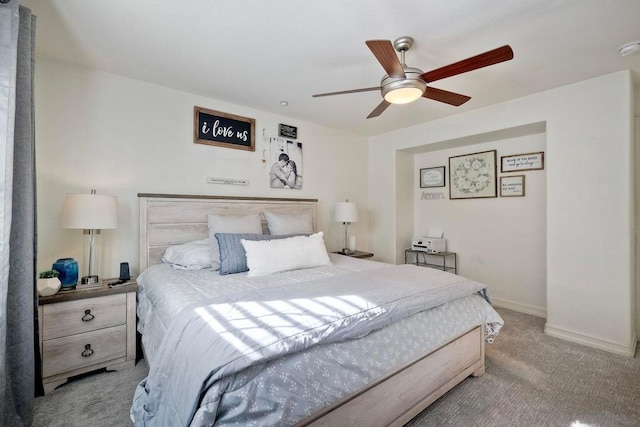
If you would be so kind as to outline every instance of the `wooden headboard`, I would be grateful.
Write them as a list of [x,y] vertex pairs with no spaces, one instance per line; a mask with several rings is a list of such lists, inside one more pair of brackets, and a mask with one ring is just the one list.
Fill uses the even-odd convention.
[[[140,225],[139,247],[140,273],[148,267],[161,262],[161,257],[168,246],[206,238],[208,234],[207,214],[230,215],[244,215],[252,213],[267,211],[277,213],[299,214],[312,213],[314,231],[317,231],[317,199],[270,198],[186,195],[157,194],[139,193]],[[262,214],[263,230],[267,233],[266,222]]]

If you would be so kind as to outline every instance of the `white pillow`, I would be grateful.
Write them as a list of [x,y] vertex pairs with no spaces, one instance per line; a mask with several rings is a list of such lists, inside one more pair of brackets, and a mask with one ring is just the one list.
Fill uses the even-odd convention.
[[274,235],[306,234],[310,234],[314,232],[313,225],[313,219],[311,213],[291,214],[279,214],[268,212],[264,212],[264,215],[268,224],[269,234]]
[[180,269],[203,269],[212,267],[210,249],[210,238],[200,240],[172,246],[167,248],[162,258],[162,262],[170,264],[174,267]]
[[242,239],[241,242],[246,251],[247,265],[249,269],[248,276],[262,276],[284,271],[322,266],[332,266],[323,239],[323,231],[308,236],[298,236],[277,240],[255,241]]
[[262,234],[262,224],[259,213],[241,216],[235,215],[223,215],[207,214],[210,243],[210,253],[211,263],[214,270],[219,270],[220,266],[220,255],[218,242],[215,236],[216,233],[241,233]]

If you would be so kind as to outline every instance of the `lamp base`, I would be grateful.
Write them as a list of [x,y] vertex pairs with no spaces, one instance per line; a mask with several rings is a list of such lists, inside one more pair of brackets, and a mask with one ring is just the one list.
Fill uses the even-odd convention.
[[348,248],[343,248],[342,250],[342,254],[346,255],[350,255],[356,252]]
[[99,283],[99,277],[96,275],[91,275],[89,276],[85,276],[81,278],[81,284],[84,285],[95,285]]

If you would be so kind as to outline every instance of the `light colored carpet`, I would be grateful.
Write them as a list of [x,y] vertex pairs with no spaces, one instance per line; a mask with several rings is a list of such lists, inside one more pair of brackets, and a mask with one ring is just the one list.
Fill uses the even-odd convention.
[[[481,377],[467,379],[432,405],[407,425],[412,426],[577,426],[582,424],[604,426],[640,426],[640,358],[629,359],[543,335],[544,320],[506,310],[499,310],[507,323],[494,344],[486,346],[486,373]],[[146,376],[147,366],[142,360],[132,369],[119,372],[101,372],[71,381],[46,396],[37,398],[35,402],[34,426],[91,426],[102,427],[131,426],[128,416],[135,385]]]
[[544,319],[505,310],[497,309],[505,321],[505,326],[493,345],[486,345],[486,373],[480,378],[469,378],[446,394],[407,425],[412,427],[421,426],[576,426],[584,425],[611,426],[640,426],[640,358],[630,359],[544,335]]
[[34,413],[34,427],[70,427],[74,426],[93,427],[111,427],[130,426],[129,413],[136,385],[147,376],[148,369],[145,360],[140,360],[134,368],[110,372],[103,370],[77,377],[57,388],[45,396],[35,398]]

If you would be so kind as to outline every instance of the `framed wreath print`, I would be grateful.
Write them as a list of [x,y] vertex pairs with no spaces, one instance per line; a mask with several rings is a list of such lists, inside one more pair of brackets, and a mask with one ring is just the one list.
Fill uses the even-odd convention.
[[445,187],[446,183],[445,166],[440,166],[438,167],[426,168],[420,169],[420,188]]
[[521,197],[525,196],[525,175],[513,175],[509,176],[500,176],[500,197]]
[[450,191],[450,199],[486,198],[497,197],[496,162],[496,150],[487,151],[457,156],[449,157]]

